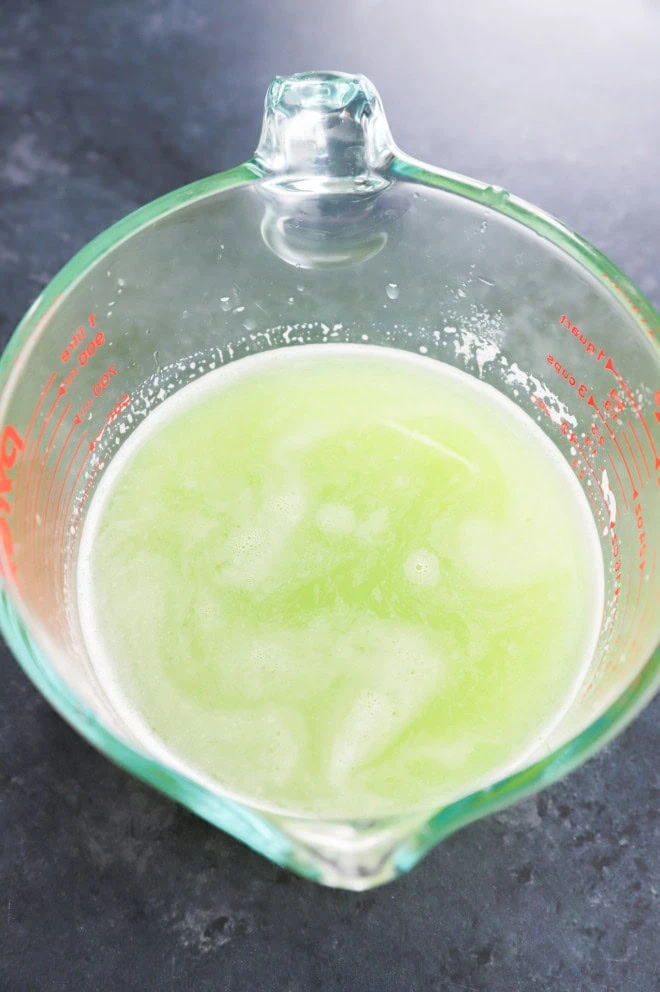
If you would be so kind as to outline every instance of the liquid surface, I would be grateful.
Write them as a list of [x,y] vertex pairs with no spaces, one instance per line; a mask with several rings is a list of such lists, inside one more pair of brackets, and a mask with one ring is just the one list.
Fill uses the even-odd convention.
[[441,804],[483,785],[521,763],[556,723],[574,696],[595,638],[602,607],[602,563],[587,500],[558,452],[530,418],[492,388],[436,361],[372,346],[330,345],[292,348],[245,359],[185,387],[146,419],[112,461],[92,502],[81,545],[79,583],[83,630],[101,682],[132,733],[151,752],[206,781],[267,808],[326,817],[369,816]]

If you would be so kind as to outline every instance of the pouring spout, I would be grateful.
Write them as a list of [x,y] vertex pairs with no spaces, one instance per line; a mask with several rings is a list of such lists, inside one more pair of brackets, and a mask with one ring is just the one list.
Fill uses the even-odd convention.
[[325,885],[355,891],[363,891],[391,881],[402,872],[396,861],[399,850],[406,840],[417,831],[427,818],[421,813],[405,817],[343,823],[295,819],[277,816],[272,817],[279,830],[290,839],[295,869]]

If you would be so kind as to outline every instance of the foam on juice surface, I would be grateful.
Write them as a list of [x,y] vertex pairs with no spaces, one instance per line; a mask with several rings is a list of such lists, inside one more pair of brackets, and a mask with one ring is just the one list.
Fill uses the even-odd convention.
[[327,817],[366,816],[443,804],[518,766],[556,724],[575,696],[594,646],[603,606],[602,559],[587,500],[559,452],[530,418],[496,390],[440,362],[365,344],[292,347],[248,358],[204,376],[163,403],[127,440],[106,470],[85,522],[79,561],[79,603],[84,634],[101,682],[132,734],[146,749],[191,775],[266,808]]

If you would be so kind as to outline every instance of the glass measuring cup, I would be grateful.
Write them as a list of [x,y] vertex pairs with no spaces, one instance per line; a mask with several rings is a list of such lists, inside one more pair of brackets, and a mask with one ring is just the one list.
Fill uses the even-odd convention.
[[[434,844],[460,826],[532,792],[570,770],[623,727],[648,699],[660,682],[658,553],[660,536],[660,360],[654,336],[660,324],[650,305],[611,263],[552,219],[496,188],[421,165],[401,154],[392,141],[378,96],[367,79],[317,72],[275,81],[268,92],[262,137],[253,159],[229,172],[203,180],[152,203],[95,239],[53,281],[23,319],[0,364],[0,620],[4,634],[29,676],[65,718],[112,759],[275,861],[328,884],[358,889],[378,884],[411,867]],[[219,365],[262,350],[312,343],[359,342],[366,340],[445,361],[489,382],[535,418],[571,464],[592,505],[605,563],[606,605],[598,643],[583,690],[539,753],[515,774],[444,806],[370,821],[327,822],[266,812],[210,788],[149,756],[133,738],[104,695],[80,632],[75,589],[78,542],[92,494],[111,458],[133,429],[176,389]]]

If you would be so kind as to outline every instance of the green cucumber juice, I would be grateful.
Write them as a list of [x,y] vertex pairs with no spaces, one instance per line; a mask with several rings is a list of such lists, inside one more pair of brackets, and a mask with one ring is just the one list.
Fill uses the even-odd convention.
[[494,388],[439,361],[388,348],[339,344],[292,347],[245,358],[197,379],[166,400],[136,429],[111,462],[92,500],[81,543],[78,579],[83,632],[103,688],[143,749],[215,788],[266,809],[325,818],[369,817],[443,805],[519,767],[537,750],[574,699],[595,646],[603,602],[602,558],[588,502],[568,464],[534,421]]

